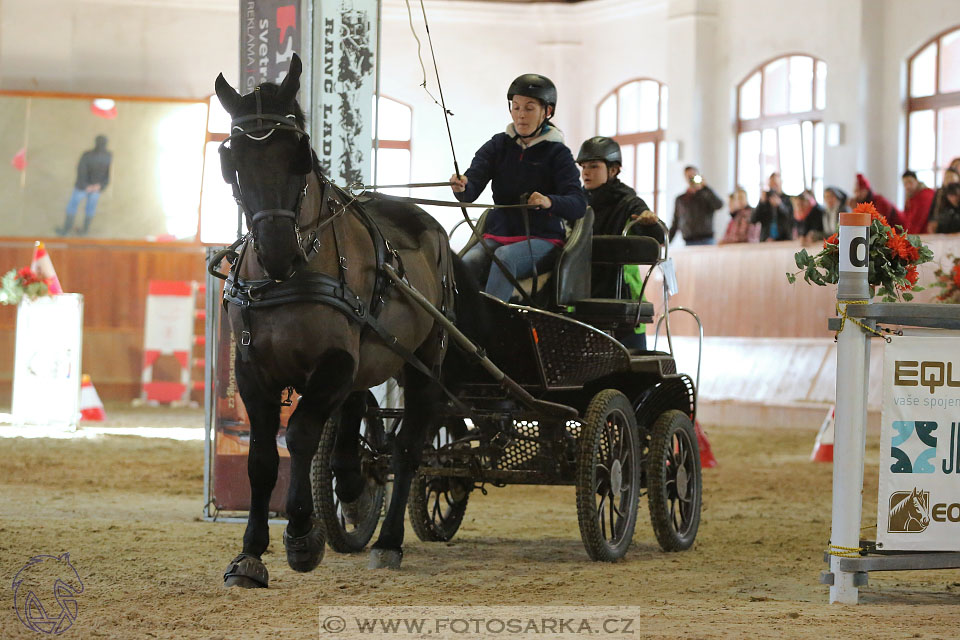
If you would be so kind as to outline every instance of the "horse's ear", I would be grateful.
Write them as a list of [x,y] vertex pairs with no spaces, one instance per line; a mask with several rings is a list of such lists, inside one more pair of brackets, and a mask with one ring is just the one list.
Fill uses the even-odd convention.
[[291,60],[289,69],[280,86],[278,94],[278,101],[282,104],[287,104],[293,102],[300,87],[299,79],[302,71],[302,64],[298,55],[294,53]]
[[241,97],[239,93],[229,84],[221,72],[218,76],[215,83],[216,94],[222,106],[231,116],[237,111]]

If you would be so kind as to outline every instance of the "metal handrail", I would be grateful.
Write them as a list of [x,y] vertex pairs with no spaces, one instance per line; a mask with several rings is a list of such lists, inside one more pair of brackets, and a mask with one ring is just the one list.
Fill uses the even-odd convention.
[[655,331],[654,346],[655,351],[659,335],[660,324],[666,317],[667,323],[667,328],[668,342],[670,350],[670,355],[674,356],[669,333],[669,314],[676,311],[680,311],[690,314],[696,321],[698,325],[698,357],[696,371],[694,395],[694,400],[697,401],[699,390],[699,386],[702,358],[703,332],[703,325],[697,313],[691,309],[679,305],[678,307],[668,308],[666,312],[659,317]]

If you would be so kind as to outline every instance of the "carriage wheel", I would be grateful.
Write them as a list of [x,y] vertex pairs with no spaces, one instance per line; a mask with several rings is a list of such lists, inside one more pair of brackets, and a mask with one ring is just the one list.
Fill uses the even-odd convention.
[[336,418],[331,418],[324,427],[317,453],[314,457],[311,466],[311,476],[314,510],[324,525],[327,543],[335,551],[341,553],[355,553],[363,550],[373,535],[379,522],[387,488],[367,470],[376,451],[383,449],[385,437],[383,420],[370,414],[370,409],[376,410],[378,406],[374,395],[368,391],[367,402],[368,414],[362,419],[359,443],[362,469],[366,475],[366,485],[359,499],[346,508],[341,503],[335,491],[336,481],[330,468],[329,462],[334,446],[337,431]]
[[672,410],[662,413],[653,424],[646,468],[650,517],[658,543],[664,551],[677,551],[689,549],[694,542],[699,526],[702,495],[701,470],[700,456],[693,423],[684,412]]
[[614,389],[607,389],[594,396],[586,411],[578,442],[578,460],[576,493],[579,524],[583,542],[590,559],[597,561],[616,561],[625,555],[631,542],[637,518],[640,483],[640,471],[637,427],[633,407],[625,395]]
[[[418,538],[426,542],[445,542],[453,538],[462,523],[472,485],[468,480],[417,474],[411,483],[408,513],[411,525]],[[457,439],[466,435],[466,425],[461,421],[457,421],[450,428],[442,426],[429,436],[426,446],[435,450]]]

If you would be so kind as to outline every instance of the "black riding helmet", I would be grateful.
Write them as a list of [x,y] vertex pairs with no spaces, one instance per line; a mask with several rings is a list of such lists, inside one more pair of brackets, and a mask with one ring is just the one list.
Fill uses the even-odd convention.
[[585,141],[581,146],[576,159],[577,164],[581,164],[590,161],[602,161],[608,164],[615,163],[621,166],[622,162],[621,150],[618,143],[610,138],[602,136],[596,136]]
[[508,89],[507,96],[508,101],[512,100],[515,95],[519,95],[537,99],[547,105],[553,107],[555,115],[557,100],[557,90],[553,82],[547,77],[537,74],[530,73],[519,76],[511,83]]

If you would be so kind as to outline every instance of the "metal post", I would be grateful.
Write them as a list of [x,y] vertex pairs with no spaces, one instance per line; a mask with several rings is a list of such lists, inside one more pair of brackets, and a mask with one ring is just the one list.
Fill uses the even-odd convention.
[[[837,339],[837,371],[832,516],[830,567],[833,577],[829,598],[831,603],[857,604],[859,591],[854,581],[855,573],[840,570],[840,554],[858,548],[862,508],[862,497],[868,366],[869,351],[868,336],[856,325],[847,319]],[[870,214],[842,213],[840,217],[839,246],[839,275],[837,301],[841,309],[849,302],[866,302],[869,298],[868,275],[868,239]]]

